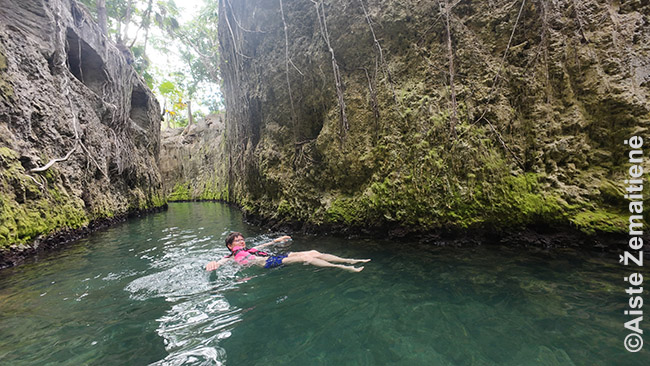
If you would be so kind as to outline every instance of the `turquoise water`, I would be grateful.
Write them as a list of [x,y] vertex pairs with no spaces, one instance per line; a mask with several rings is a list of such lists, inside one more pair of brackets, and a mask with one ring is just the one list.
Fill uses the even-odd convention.
[[348,240],[327,236],[296,236],[288,246],[275,248],[280,252],[314,249],[346,257],[373,258],[361,273],[296,265],[270,270],[226,266],[208,275],[203,269],[205,263],[227,253],[222,241],[230,230],[244,232],[249,246],[264,242],[275,235],[243,222],[239,211],[218,203],[172,203],[168,211],[120,224],[18,267],[0,271],[0,365],[494,365],[650,365],[649,345],[639,354],[628,354],[623,347],[626,296],[622,270],[613,254],[599,254],[570,250],[539,251],[492,246],[458,248],[400,244],[382,240]]

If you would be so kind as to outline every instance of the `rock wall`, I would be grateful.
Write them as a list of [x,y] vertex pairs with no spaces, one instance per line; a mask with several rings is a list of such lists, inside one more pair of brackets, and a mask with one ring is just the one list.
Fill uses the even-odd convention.
[[225,141],[224,137],[225,129],[223,115],[210,115],[196,123],[185,128],[166,129],[162,131],[160,162],[160,167],[163,180],[163,190],[169,201],[214,200],[229,201],[227,174],[228,160],[225,154]]
[[230,198],[254,214],[282,222],[296,220],[317,225],[339,224],[344,226],[405,227],[415,230],[473,228],[501,229],[534,225],[572,226],[588,233],[626,231],[628,202],[622,198],[626,156],[623,140],[635,134],[648,137],[650,102],[650,4],[646,1],[607,2],[594,0],[456,1],[448,16],[442,1],[319,0],[315,1],[221,0],[219,28],[225,96]]
[[96,223],[165,204],[161,189],[161,177],[157,166],[160,134],[160,110],[157,101],[114,44],[102,35],[86,9],[72,0],[32,0],[20,1],[0,0],[0,267],[12,264],[17,257],[33,251],[54,235],[62,238],[84,230]]

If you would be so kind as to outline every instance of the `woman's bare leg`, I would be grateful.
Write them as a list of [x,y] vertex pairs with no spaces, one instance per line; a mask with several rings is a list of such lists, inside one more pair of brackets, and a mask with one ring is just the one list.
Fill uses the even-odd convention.
[[361,263],[369,262],[371,260],[369,259],[355,259],[343,258],[333,255],[324,253],[320,253],[315,257],[329,262],[342,263],[346,263],[350,264]]
[[319,267],[331,267],[338,268],[354,272],[360,272],[365,267],[357,267],[331,263],[325,260],[319,258],[310,252],[292,252],[287,258],[283,259],[283,264],[297,263],[301,263],[313,265]]
[[311,257],[320,259],[328,262],[337,263],[343,263],[352,264],[361,263],[365,263],[370,261],[370,259],[354,259],[344,258],[329,254],[319,252],[315,250],[310,251],[290,253],[297,255],[303,255]]

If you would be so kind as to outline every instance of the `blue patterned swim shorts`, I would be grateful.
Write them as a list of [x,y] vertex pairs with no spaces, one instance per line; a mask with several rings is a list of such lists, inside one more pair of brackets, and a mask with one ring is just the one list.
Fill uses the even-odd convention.
[[286,255],[280,255],[276,256],[272,256],[267,259],[264,268],[273,268],[278,267],[282,265],[282,260],[288,256]]

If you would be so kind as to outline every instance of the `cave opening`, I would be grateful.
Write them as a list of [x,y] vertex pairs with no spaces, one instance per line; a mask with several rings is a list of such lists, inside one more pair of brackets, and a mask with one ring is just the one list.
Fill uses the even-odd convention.
[[99,96],[103,96],[103,90],[104,84],[108,82],[104,62],[97,52],[87,43],[76,34],[72,29],[68,28],[66,35],[66,42],[67,64],[68,68],[73,75],[80,81]]

